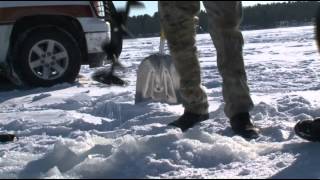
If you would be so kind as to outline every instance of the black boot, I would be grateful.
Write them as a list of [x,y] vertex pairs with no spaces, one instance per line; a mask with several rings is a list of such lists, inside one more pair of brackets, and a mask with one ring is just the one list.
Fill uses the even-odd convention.
[[197,114],[186,112],[179,118],[179,119],[169,124],[170,126],[174,126],[179,128],[184,132],[196,125],[196,124],[209,119],[209,114],[205,114],[201,115],[202,114]]
[[298,123],[296,125],[294,129],[296,134],[300,137],[309,141],[318,142],[320,142],[320,118],[318,118],[314,120],[307,120],[301,121]]
[[3,143],[13,141],[16,139],[16,136],[12,134],[1,134],[0,137],[0,142]]
[[241,113],[234,116],[230,119],[231,126],[235,134],[236,134],[248,139],[254,139],[258,137],[259,137],[259,129],[254,126],[251,122],[249,113]]

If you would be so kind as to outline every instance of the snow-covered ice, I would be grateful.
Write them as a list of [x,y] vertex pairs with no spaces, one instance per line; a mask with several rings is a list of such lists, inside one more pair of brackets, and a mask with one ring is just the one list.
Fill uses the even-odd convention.
[[221,78],[217,70],[216,53],[208,34],[197,35],[197,42],[202,69],[203,84],[209,97],[210,107],[210,120],[204,122],[185,133],[165,125],[178,117],[183,111],[182,106],[150,102],[134,105],[137,67],[144,58],[158,51],[159,38],[149,38],[125,40],[121,61],[127,68],[121,75],[128,83],[127,87],[108,86],[89,80],[93,70],[84,65],[81,70],[82,77],[77,83],[56,85],[50,88],[40,88],[29,90],[0,90],[0,133],[16,133],[20,139],[12,143],[0,144],[0,178],[320,178],[320,144],[307,142],[297,137],[293,131],[294,125],[300,120],[320,116],[320,62],[312,26],[292,28],[282,28],[243,32],[245,40],[244,55],[249,84],[255,107],[251,114],[256,125],[262,129],[262,136],[255,140],[248,141],[238,136],[234,136],[223,110],[223,101],[221,91]]

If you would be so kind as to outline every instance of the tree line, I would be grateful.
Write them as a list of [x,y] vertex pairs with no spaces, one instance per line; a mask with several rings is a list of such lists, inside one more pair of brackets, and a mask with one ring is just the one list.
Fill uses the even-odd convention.
[[[259,4],[254,6],[248,7],[243,7],[243,17],[241,25],[241,29],[246,30],[258,29],[262,29],[286,26],[297,26],[304,25],[312,23],[318,7],[320,3],[316,1],[290,1],[292,2],[275,3],[263,5]],[[157,11],[153,16],[147,15],[142,15],[130,17],[128,20],[128,28],[131,33],[136,37],[142,37],[159,36],[160,28],[159,14]],[[199,21],[197,27],[198,33],[208,33],[208,20],[207,13],[203,11],[199,12]]]

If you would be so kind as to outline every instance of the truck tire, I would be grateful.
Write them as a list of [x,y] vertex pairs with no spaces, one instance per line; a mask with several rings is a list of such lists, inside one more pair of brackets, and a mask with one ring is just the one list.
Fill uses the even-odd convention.
[[62,29],[52,26],[47,26],[45,27],[41,27],[34,29],[22,34],[18,37],[17,43],[15,43],[13,50],[13,68],[23,82],[30,86],[51,86],[59,83],[68,82],[74,82],[81,68],[81,52],[79,46],[73,36]]

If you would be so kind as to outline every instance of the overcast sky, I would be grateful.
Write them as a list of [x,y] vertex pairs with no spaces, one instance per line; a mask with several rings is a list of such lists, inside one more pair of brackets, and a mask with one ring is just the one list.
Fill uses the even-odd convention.
[[[146,14],[153,15],[158,9],[157,1],[141,1],[145,6],[145,8],[141,9],[135,9],[131,11],[130,16],[141,15]],[[265,4],[277,2],[286,2],[284,1],[241,1],[243,2],[243,6],[250,6],[258,4]],[[126,1],[114,1],[115,4],[117,8],[120,7],[124,7]],[[201,3],[201,7],[204,11],[203,5]]]

